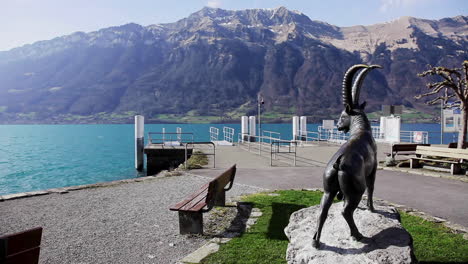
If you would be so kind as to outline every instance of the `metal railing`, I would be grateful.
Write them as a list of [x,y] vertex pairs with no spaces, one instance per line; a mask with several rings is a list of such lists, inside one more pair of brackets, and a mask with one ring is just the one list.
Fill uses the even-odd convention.
[[219,139],[219,129],[215,127],[210,127],[210,141],[218,141]]
[[226,141],[232,143],[233,143],[234,135],[235,131],[234,128],[228,127],[223,127],[223,131],[224,141]]
[[384,133],[381,133],[380,128],[380,126],[373,126],[371,127],[372,131],[372,136],[373,134],[374,139],[379,140],[384,139],[385,136]]
[[299,135],[300,135],[298,139],[299,140],[307,142],[314,141],[319,141],[320,139],[320,135],[318,132],[306,131],[299,130]]
[[[192,147],[192,152],[191,156],[213,156],[213,168],[217,167],[216,166],[216,147],[214,143],[212,142],[192,142],[188,143],[184,143],[185,147],[185,158],[184,165],[185,169],[187,169],[188,153],[188,146],[191,145]],[[196,154],[194,145],[211,145],[213,148],[213,152],[211,153],[206,153],[202,152],[203,153],[197,153]]]
[[[340,131],[335,127],[334,129],[324,129],[321,125],[318,128],[318,136],[319,140],[325,140],[330,142],[343,143],[349,138],[349,134],[347,132],[346,134]],[[417,143],[428,144],[429,140],[429,133],[426,131],[400,131],[400,142]],[[385,134],[381,132],[379,126],[372,126],[372,132],[374,139],[385,141]]]
[[177,137],[178,141],[180,142],[182,139],[181,135],[182,133],[182,129],[181,127],[177,127],[176,129]]
[[285,141],[277,140],[279,141],[274,141],[270,143],[270,166],[273,166],[273,159],[277,159],[278,155],[281,154],[293,154],[293,166],[296,166],[296,160],[297,156],[296,152],[297,148],[297,141]]
[[[344,141],[348,140],[349,136],[349,133],[345,133],[341,131],[339,131],[336,126],[332,129],[325,129],[321,126],[319,126],[318,129],[318,139],[323,141],[327,141],[339,143],[343,143]],[[384,134],[380,132],[380,127],[378,126],[371,126],[373,138],[377,140],[380,139],[384,139]]]
[[[238,146],[250,152],[256,153],[261,156],[264,154],[270,154],[270,166],[273,166],[273,160],[278,160],[278,156],[281,154],[292,154],[293,156],[292,161],[293,159],[292,165],[296,166],[296,150],[298,142],[294,141],[279,140],[275,138],[266,136],[260,136],[242,135],[242,133],[238,133]],[[287,158],[287,157],[283,155],[281,156]],[[279,162],[284,162],[283,160]]]
[[245,149],[250,152],[253,150],[258,150],[258,153],[261,157],[262,151],[262,147],[263,141],[260,139],[263,137],[259,136],[243,135],[241,134],[243,133],[238,133],[238,147],[244,147],[244,145],[246,145]]
[[418,143],[427,144],[428,144],[429,140],[429,133],[426,131],[400,131],[400,142]]
[[157,144],[165,146],[179,146],[184,143],[192,143],[194,142],[194,138],[193,133],[177,133],[155,132],[149,132],[148,135],[148,140],[149,144]]
[[273,140],[281,140],[281,133],[277,132],[264,130],[263,132],[262,130],[262,137],[259,139],[263,142],[268,143],[266,142],[271,143],[272,141]]

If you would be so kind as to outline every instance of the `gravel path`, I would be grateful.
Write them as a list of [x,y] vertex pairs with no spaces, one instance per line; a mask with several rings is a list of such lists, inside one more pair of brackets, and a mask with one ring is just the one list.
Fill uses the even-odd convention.
[[[141,182],[125,183],[114,186],[79,190],[64,194],[53,194],[0,202],[0,234],[7,234],[38,226],[43,226],[44,230],[41,247],[40,263],[174,263],[204,244],[206,240],[200,237],[192,237],[179,235],[178,216],[176,212],[169,211],[169,207],[182,199],[208,181],[209,179],[192,175],[176,176],[150,179]],[[257,192],[260,188],[244,185],[234,184],[233,189],[226,193],[228,197]]]

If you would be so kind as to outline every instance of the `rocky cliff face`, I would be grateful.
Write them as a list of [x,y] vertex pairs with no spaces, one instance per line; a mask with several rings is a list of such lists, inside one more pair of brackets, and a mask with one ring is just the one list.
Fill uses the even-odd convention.
[[256,9],[239,11],[205,8],[175,23],[144,26],[129,24],[88,33],[78,33],[28,45],[5,52],[0,52],[0,119],[4,122],[26,117],[38,121],[64,115],[94,115],[106,113],[118,116],[124,113],[142,113],[149,117],[165,114],[184,114],[224,116],[228,118],[254,111],[257,93],[262,93],[266,103],[266,110],[273,113],[294,113],[311,116],[319,120],[341,111],[340,85],[343,74],[350,65],[357,63],[381,64],[385,69],[371,73],[364,85],[362,98],[368,101],[371,110],[378,109],[382,103],[402,103],[411,107],[420,107],[421,103],[411,99],[424,88],[424,82],[415,75],[424,70],[427,64],[454,66],[467,59],[468,30],[467,17],[462,16],[434,21],[406,17],[382,24],[341,28],[318,21],[313,21],[303,14],[282,7],[271,10]]

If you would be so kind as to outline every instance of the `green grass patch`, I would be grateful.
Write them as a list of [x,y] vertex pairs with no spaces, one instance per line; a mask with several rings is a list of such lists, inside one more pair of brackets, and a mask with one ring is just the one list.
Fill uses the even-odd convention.
[[[233,239],[229,243],[221,245],[220,250],[204,259],[202,263],[285,263],[286,252],[288,241],[283,231],[287,225],[291,214],[299,209],[319,204],[322,194],[321,192],[311,191],[281,190],[272,194],[266,193],[255,194],[244,197],[243,201],[253,203],[254,207],[259,208],[263,214],[253,226],[241,236]],[[401,212],[402,224],[413,237],[416,257],[422,263],[468,263],[468,242],[459,234],[454,234],[447,228],[440,224],[428,222],[419,217],[409,215]]]
[[204,153],[201,151],[195,151],[194,154],[196,155],[192,155],[187,161],[187,169],[199,169],[208,164],[208,157],[205,155],[199,155]]
[[410,215],[404,212],[400,212],[403,227],[412,235],[413,239],[415,254],[420,263],[468,263],[468,241],[463,238],[461,234],[453,234],[450,229],[440,224],[430,222],[419,217]]
[[245,233],[240,237],[232,239],[229,243],[222,245],[220,251],[211,255],[202,262],[205,263],[285,263],[286,251],[288,240],[283,231],[288,224],[290,215],[297,210],[314,205],[319,204],[322,194],[321,192],[299,191],[277,191],[278,196],[271,196],[267,193],[253,194],[242,199],[246,202],[252,202],[255,207],[260,209],[263,214],[253,226]]
[[186,123],[198,124],[201,123],[209,123],[218,122],[221,120],[220,116],[196,116],[192,114],[194,114],[192,111],[191,115],[181,114],[159,114],[154,116],[153,119],[160,120],[165,122]]

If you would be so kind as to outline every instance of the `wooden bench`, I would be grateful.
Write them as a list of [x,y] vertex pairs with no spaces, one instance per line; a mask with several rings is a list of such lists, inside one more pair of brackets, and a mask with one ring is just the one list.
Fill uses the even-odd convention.
[[171,207],[170,210],[179,212],[179,222],[180,234],[203,234],[203,218],[202,213],[210,211],[215,206],[225,206],[225,192],[231,189],[234,181],[236,170],[236,165],[233,166],[208,183],[202,186],[199,190],[192,194],[182,201]]
[[42,227],[36,228],[13,234],[0,237],[0,264],[37,264],[39,260],[41,238],[42,236]]
[[430,144],[426,144],[406,143],[403,144],[399,143],[395,143],[397,144],[392,144],[390,153],[385,153],[386,155],[392,157],[390,158],[395,158],[396,155],[412,155],[416,154],[416,150],[417,146],[430,146]]
[[[420,167],[420,160],[427,161],[437,162],[442,163],[446,163],[450,164],[450,171],[452,175],[461,173],[461,165],[464,161],[468,161],[468,149],[461,149],[445,148],[437,147],[417,146],[416,153],[417,157],[412,157],[410,161],[410,168],[416,168]],[[444,160],[440,159],[428,158],[428,156],[437,157],[450,158],[450,160]]]

